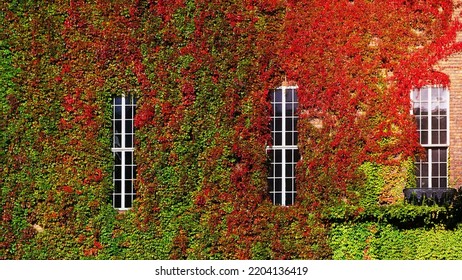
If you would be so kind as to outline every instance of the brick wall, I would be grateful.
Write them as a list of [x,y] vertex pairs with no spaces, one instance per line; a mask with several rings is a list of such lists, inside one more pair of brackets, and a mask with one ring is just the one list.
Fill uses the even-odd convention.
[[[438,69],[449,76],[450,80],[450,85],[449,89],[450,93],[450,142],[449,155],[450,159],[449,163],[450,167],[450,186],[455,187],[462,187],[462,52],[455,54],[444,60],[439,62]],[[462,10],[461,8],[457,8],[453,16],[461,20],[460,14]],[[462,42],[462,32],[459,32],[457,36],[457,41]],[[462,0],[457,0],[453,2],[460,5],[462,4]]]

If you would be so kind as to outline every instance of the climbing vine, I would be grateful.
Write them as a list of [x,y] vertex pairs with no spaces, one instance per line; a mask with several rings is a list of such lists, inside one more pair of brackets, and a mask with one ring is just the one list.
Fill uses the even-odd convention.
[[[432,70],[434,63],[461,49],[454,41],[459,24],[452,20],[453,4],[450,0],[397,1],[389,0],[322,1],[318,0],[207,0],[53,1],[12,1],[1,4],[0,20],[5,27],[0,36],[0,94],[2,110],[1,175],[2,192],[1,201],[0,256],[7,258],[53,258],[256,259],[331,258],[331,243],[327,242],[331,223],[325,214],[340,205],[349,209],[347,215],[359,215],[371,205],[364,202],[377,200],[362,197],[366,190],[364,166],[397,166],[419,151],[415,128],[409,115],[409,89],[431,83],[449,85],[448,77]],[[286,80],[299,86],[299,148],[302,158],[297,166],[297,198],[294,206],[282,207],[272,205],[267,194],[267,148],[270,144],[268,90],[279,86]],[[137,96],[136,130],[137,198],[131,210],[120,214],[111,207],[112,173],[110,105],[112,96],[128,95]]]

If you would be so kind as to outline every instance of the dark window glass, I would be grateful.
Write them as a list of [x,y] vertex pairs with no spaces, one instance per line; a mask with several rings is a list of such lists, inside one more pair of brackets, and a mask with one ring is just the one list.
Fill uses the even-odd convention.
[[113,135],[112,140],[112,149],[114,161],[113,180],[114,188],[112,198],[112,203],[114,208],[125,209],[132,207],[132,203],[134,198],[134,185],[133,185],[136,175],[136,167],[134,163],[133,153],[134,149],[134,124],[133,120],[135,112],[136,99],[131,96],[123,97],[114,97],[112,107],[113,111],[112,116],[113,117],[112,124]]
[[267,147],[268,151],[268,155],[271,163],[269,168],[268,185],[269,193],[273,204],[290,205],[294,203],[295,195],[296,191],[295,186],[295,163],[299,160],[299,156],[297,146],[297,118],[298,100],[296,88],[289,88],[285,87],[280,89],[270,91],[270,101],[273,107],[270,125],[272,140],[271,146]]

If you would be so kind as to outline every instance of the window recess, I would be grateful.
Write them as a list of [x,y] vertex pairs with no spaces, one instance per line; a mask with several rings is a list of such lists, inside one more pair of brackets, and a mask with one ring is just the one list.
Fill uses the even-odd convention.
[[448,188],[448,158],[449,136],[449,92],[447,88],[436,86],[429,86],[411,91],[412,113],[414,115],[419,135],[420,144],[426,149],[426,156],[417,158],[415,163],[417,187],[422,188]]
[[132,203],[136,196],[134,186],[136,178],[136,165],[134,159],[134,118],[136,106],[136,99],[132,96],[115,96],[112,101],[112,129],[113,133],[111,150],[113,155],[114,164],[113,173],[113,182],[114,188],[111,198],[113,207],[120,210],[126,210],[132,207]]
[[272,108],[271,120],[270,124],[271,128],[272,145],[267,146],[267,152],[269,157],[270,163],[268,178],[268,184],[269,194],[273,204],[286,206],[294,204],[296,197],[296,191],[295,168],[296,164],[300,158],[299,151],[297,146],[298,140],[297,121],[298,123],[298,99],[296,86],[283,86],[269,92],[270,101]]

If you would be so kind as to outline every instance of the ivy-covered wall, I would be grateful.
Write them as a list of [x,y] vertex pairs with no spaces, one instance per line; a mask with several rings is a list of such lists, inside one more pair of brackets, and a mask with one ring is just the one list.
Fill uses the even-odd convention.
[[[322,0],[236,0],[26,1],[13,0],[0,3],[0,31],[1,185],[0,257],[8,259],[317,259],[342,258],[432,258],[423,247],[417,250],[412,240],[444,240],[448,246],[459,239],[458,220],[453,217],[459,208],[416,207],[403,204],[401,193],[403,187],[412,182],[408,170],[409,158],[420,151],[413,121],[409,114],[409,89],[431,83],[450,85],[447,76],[431,70],[433,64],[460,49],[454,38],[460,25],[452,20],[453,4],[450,0],[403,1],[393,0],[326,1]],[[302,158],[297,166],[297,202],[291,207],[272,206],[267,193],[267,147],[270,143],[268,90],[280,86],[286,79],[299,85],[299,148]],[[111,207],[112,171],[110,104],[113,95],[133,94],[139,98],[135,122],[136,132],[137,198],[131,210],[121,213]],[[440,254],[441,258],[458,258],[453,254]],[[406,249],[400,254],[394,251],[399,246]]]
[[[366,176],[364,190],[367,194],[362,194],[361,204],[365,209],[361,214],[353,216],[344,215],[345,212],[331,214],[328,219],[333,222],[329,237],[329,244],[333,254],[332,259],[461,259],[460,240],[462,232],[461,225],[461,195],[459,191],[452,203],[440,206],[433,204],[424,206],[405,203],[402,197],[402,191],[404,187],[413,187],[413,173],[406,174],[411,169],[412,162],[403,162],[401,166],[383,166],[367,163],[360,167]],[[399,200],[393,197],[394,190],[399,191]]]

